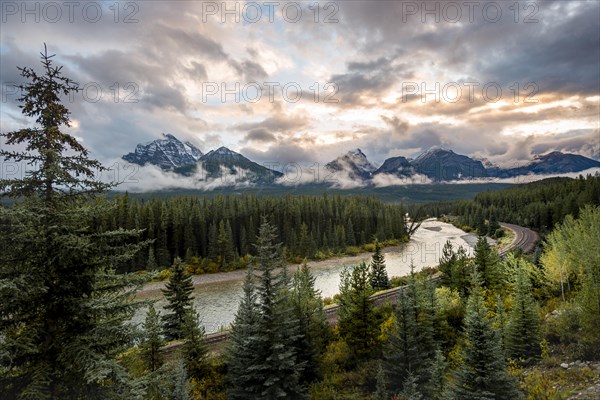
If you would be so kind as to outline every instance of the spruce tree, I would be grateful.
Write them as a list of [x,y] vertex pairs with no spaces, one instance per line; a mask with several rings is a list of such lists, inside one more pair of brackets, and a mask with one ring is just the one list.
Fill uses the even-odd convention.
[[299,362],[305,363],[305,368],[302,374],[301,381],[304,383],[310,383],[320,376],[319,360],[321,354],[324,350],[328,340],[329,332],[329,327],[326,315],[324,310],[320,292],[315,289],[315,278],[305,262],[293,275],[292,288],[290,297],[295,318],[298,320],[301,332],[296,343],[296,352]]
[[283,398],[288,399],[301,399],[306,398],[306,389],[299,381],[305,365],[299,361],[293,345],[301,334],[298,320],[294,319],[290,302],[288,298],[290,281],[285,263],[281,256],[281,243],[275,243],[277,238],[275,228],[264,218],[260,228],[256,246],[258,264],[256,268],[256,275],[258,283],[256,287],[260,316],[257,335],[258,341],[256,350],[259,356],[258,364],[254,367],[263,378],[262,390],[257,398],[270,399]]
[[501,278],[499,268],[499,258],[496,250],[491,248],[485,237],[479,237],[474,250],[474,262],[481,277],[484,286],[490,288],[496,288],[499,286]]
[[385,257],[382,253],[380,244],[376,239],[375,244],[375,251],[372,258],[370,266],[370,283],[372,288],[376,291],[384,290],[390,288],[390,284],[388,276],[386,269],[385,261]]
[[190,400],[190,390],[187,372],[186,367],[184,361],[180,358],[177,362],[176,367],[173,374],[174,382],[172,395],[170,396],[168,400]]
[[227,363],[227,390],[228,398],[234,400],[243,400],[252,398],[262,391],[263,377],[259,376],[253,366],[258,364],[258,356],[255,350],[258,339],[258,326],[260,317],[258,307],[252,270],[248,269],[243,287],[243,295],[231,329],[226,355]]
[[161,337],[160,314],[155,309],[153,305],[150,304],[143,327],[143,338],[140,348],[142,357],[149,371],[154,372],[159,369],[163,362],[163,358],[160,352],[160,348],[165,344]]
[[158,267],[154,253],[154,250],[152,246],[149,246],[147,263],[146,264],[146,268],[150,271],[155,271]]
[[446,286],[451,286],[452,282],[453,272],[454,267],[455,269],[456,260],[457,256],[453,249],[451,242],[447,240],[442,250],[442,256],[439,260],[438,268],[441,273],[442,271],[442,284]]
[[464,247],[460,246],[459,247],[456,253],[456,259],[451,270],[451,282],[450,287],[460,292],[462,297],[466,298],[469,292],[470,280],[470,276],[472,269],[471,262]]
[[[230,362],[234,370],[240,371],[241,375],[237,376],[232,372],[229,377],[231,383],[230,398],[277,399],[306,399],[306,388],[301,384],[300,379],[305,366],[297,357],[295,344],[302,334],[298,321],[293,314],[289,298],[290,280],[281,253],[281,243],[275,243],[276,237],[275,229],[264,219],[261,225],[256,245],[257,251],[257,264],[254,276],[257,284],[245,288],[245,293],[234,326],[233,341],[231,351]],[[249,283],[251,278],[246,278]],[[238,328],[237,323],[242,323]]]
[[217,239],[218,253],[221,262],[220,267],[223,271],[224,270],[229,267],[232,262],[236,259],[236,255],[235,250],[233,244],[232,231],[230,226],[229,221],[225,222],[222,219],[219,224],[218,235]]
[[487,316],[488,310],[484,304],[482,290],[479,285],[477,273],[474,273],[474,289],[468,300],[464,323],[465,327],[465,340],[459,355],[461,363],[455,372],[452,393],[455,399],[468,400],[492,399],[497,400],[511,400],[519,398],[520,394],[517,389],[517,383],[507,372],[505,359],[502,350],[499,336]]
[[411,264],[411,275],[406,289],[400,292],[396,312],[396,324],[386,352],[386,367],[389,377],[390,389],[396,392],[400,391],[410,373],[423,392],[428,396],[427,385],[431,378],[431,366],[439,346],[434,336],[435,331],[434,327],[435,313],[436,306],[434,288],[425,284],[419,284],[414,273],[414,268]]
[[388,389],[394,393],[401,391],[410,371],[416,370],[420,362],[418,351],[418,345],[416,337],[417,325],[414,312],[416,299],[408,294],[405,289],[399,293],[396,309],[396,322],[395,326],[384,353],[384,357],[387,376]]
[[373,292],[369,282],[368,266],[363,262],[350,270],[346,269],[342,270],[340,288],[340,308],[338,312],[338,328],[340,335],[347,343],[356,359],[361,359],[366,357],[373,351],[377,344],[377,337],[379,328],[377,324],[374,308],[370,296]]
[[403,384],[403,389],[401,395],[403,400],[422,400],[423,396],[419,389],[418,380],[416,376],[410,371],[407,377]]
[[493,322],[493,326],[497,331],[500,338],[501,345],[503,350],[507,349],[506,348],[506,340],[507,322],[507,318],[503,299],[499,294],[497,297],[496,314]]
[[207,370],[207,364],[208,348],[205,339],[205,332],[204,328],[200,323],[200,318],[196,310],[192,307],[185,313],[183,328],[183,338],[185,341],[182,347],[182,354],[186,369],[189,375],[200,380],[205,374]]
[[536,304],[532,294],[530,281],[527,272],[524,268],[519,268],[516,278],[514,298],[509,316],[509,321],[506,328],[506,341],[505,346],[507,356],[516,360],[522,359],[527,363],[540,356],[541,352],[540,343],[541,338],[540,325],[540,319]]
[[450,398],[448,380],[446,375],[447,367],[447,362],[441,350],[437,349],[435,356],[430,368],[430,378],[427,389],[430,400],[449,400]]
[[105,170],[74,137],[60,130],[70,125],[70,112],[61,102],[61,96],[78,92],[78,85],[62,74],[62,67],[54,67],[52,57],[45,49],[41,56],[44,72],[40,74],[30,67],[18,68],[26,82],[22,86],[21,109],[24,116],[34,118],[37,125],[1,135],[7,146],[18,145],[22,150],[0,150],[0,156],[7,162],[26,163],[32,167],[23,176],[10,179],[0,179],[0,194],[16,200],[10,208],[0,206],[0,243],[4,244],[0,257],[0,368],[0,385],[4,397],[18,399],[78,399],[127,397],[131,386],[126,372],[115,357],[133,343],[134,329],[128,322],[139,305],[131,300],[144,279],[138,276],[114,274],[114,270],[125,265],[146,243],[139,242],[140,230],[97,230],[95,222],[106,220],[115,207],[97,196],[113,186],[96,180],[96,172]]
[[498,229],[502,229],[497,219],[496,214],[492,213],[489,218],[489,225],[488,229],[489,235],[491,235],[495,236]]
[[165,336],[167,341],[182,339],[184,335],[184,327],[185,315],[191,310],[193,297],[191,294],[193,291],[193,284],[191,275],[187,274],[184,265],[180,259],[176,258],[171,269],[171,276],[165,286],[165,289],[161,289],[168,303],[163,309],[170,311],[162,316],[163,327]]

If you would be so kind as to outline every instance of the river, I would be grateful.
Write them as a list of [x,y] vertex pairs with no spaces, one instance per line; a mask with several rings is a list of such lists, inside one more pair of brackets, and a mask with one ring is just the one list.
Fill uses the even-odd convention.
[[[387,270],[390,277],[407,275],[410,271],[411,259],[417,271],[424,267],[437,265],[445,242],[449,239],[456,250],[460,246],[464,247],[470,256],[474,242],[474,235],[467,234],[463,231],[449,224],[430,219],[423,222],[419,229],[414,233],[409,242],[403,245],[384,249]],[[201,317],[206,333],[216,332],[222,327],[227,329],[233,321],[240,299],[245,271],[232,271],[234,272],[195,276],[194,304]],[[368,262],[371,254],[363,254],[355,257],[345,257],[309,263],[310,268],[316,279],[316,288],[321,291],[323,297],[330,297],[337,293],[340,281],[340,273],[344,267],[358,264],[362,260]],[[161,311],[165,303],[159,288],[163,284],[151,284],[140,298],[158,299],[155,307]],[[137,323],[144,321],[145,310],[140,310],[132,320]]]

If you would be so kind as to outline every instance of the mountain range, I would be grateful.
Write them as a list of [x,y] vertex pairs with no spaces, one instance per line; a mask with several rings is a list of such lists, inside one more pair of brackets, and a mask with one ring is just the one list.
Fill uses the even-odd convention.
[[[482,178],[510,178],[518,176],[534,174],[552,175],[577,172],[600,166],[600,162],[580,155],[555,152],[537,156],[530,162],[523,165],[515,165],[509,168],[502,168],[484,159],[479,160],[441,147],[433,147],[412,159],[400,156],[387,158],[379,168],[372,164],[360,149],[351,150],[325,165],[325,169],[333,176],[339,176],[368,185],[379,176],[397,178],[409,178],[423,175],[433,182],[444,182],[461,181]],[[181,141],[171,134],[163,134],[163,138],[144,144],[139,144],[133,153],[126,154],[122,158],[128,162],[140,165],[150,164],[183,176],[197,177],[200,182],[221,179],[225,185],[243,184],[275,184],[279,178],[284,177],[282,173],[261,165],[226,147],[221,147],[204,154],[193,143]]]

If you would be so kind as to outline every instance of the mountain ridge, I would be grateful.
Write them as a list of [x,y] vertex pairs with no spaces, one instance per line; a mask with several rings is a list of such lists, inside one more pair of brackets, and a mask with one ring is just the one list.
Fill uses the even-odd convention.
[[[377,168],[359,147],[339,156],[325,165],[325,169],[334,176],[355,181],[363,185],[377,184],[375,177],[382,175],[385,180],[398,181],[417,176],[426,176],[433,183],[486,179],[496,179],[511,178],[524,175],[548,175],[578,172],[600,166],[600,162],[580,155],[555,151],[536,156],[528,163],[508,168],[502,168],[486,159],[480,159],[456,153],[451,149],[435,146],[411,159],[403,156],[389,157]],[[279,184],[278,179],[284,177],[283,173],[263,166],[224,146],[211,150],[204,154],[189,141],[183,142],[170,134],[163,134],[163,138],[137,145],[135,151],[121,157],[126,161],[141,165],[151,164],[183,176],[196,176],[201,171],[200,180],[230,179],[224,184]]]

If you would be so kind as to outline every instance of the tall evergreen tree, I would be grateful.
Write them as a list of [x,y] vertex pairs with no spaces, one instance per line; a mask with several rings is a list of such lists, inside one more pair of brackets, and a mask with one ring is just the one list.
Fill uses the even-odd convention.
[[[275,229],[264,219],[261,225],[256,245],[258,255],[255,278],[257,283],[254,289],[256,293],[256,314],[242,309],[244,315],[254,320],[254,327],[240,326],[231,356],[242,355],[249,364],[245,364],[246,372],[239,378],[230,374],[233,388],[231,392],[232,398],[275,399],[306,399],[306,389],[299,381],[305,365],[298,360],[295,346],[301,333],[298,321],[294,318],[289,298],[290,280],[281,255],[281,243],[275,243],[276,237]],[[248,327],[250,336],[240,337]],[[238,366],[241,361],[234,358],[231,363]],[[241,388],[242,381],[251,384],[246,388]],[[254,358],[247,358],[248,352],[255,352]],[[245,297],[242,304],[249,308],[251,303],[245,305]]]
[[442,250],[442,256],[439,260],[438,267],[439,271],[442,272],[442,284],[446,286],[451,286],[453,269],[455,268],[456,260],[457,256],[453,249],[451,242],[447,240]]
[[508,324],[506,328],[506,355],[516,360],[523,359],[527,363],[540,356],[541,352],[540,343],[541,338],[540,325],[540,319],[536,304],[532,294],[530,281],[527,272],[524,268],[519,268],[516,279],[514,296]]
[[192,277],[185,270],[185,266],[179,258],[176,258],[171,269],[171,274],[169,280],[165,285],[165,289],[161,289],[168,303],[164,308],[170,311],[162,316],[163,327],[165,336],[168,341],[178,339],[184,338],[184,324],[186,315],[192,308],[192,299],[193,286]]
[[488,310],[484,304],[482,290],[479,285],[477,273],[474,273],[474,289],[468,300],[464,324],[465,328],[465,342],[459,354],[461,364],[455,373],[452,391],[454,398],[468,400],[492,399],[497,400],[509,400],[518,399],[520,395],[518,391],[516,381],[510,377],[506,369],[506,364],[499,337],[487,316]]
[[435,356],[430,368],[430,378],[427,389],[430,400],[449,400],[450,398],[448,380],[446,375],[447,367],[447,363],[442,351],[438,349],[435,354]]
[[156,270],[158,266],[156,262],[156,259],[154,254],[154,250],[152,246],[149,246],[147,263],[146,264],[146,268],[150,271],[154,271]]
[[163,362],[163,358],[160,352],[160,348],[165,344],[161,337],[160,314],[156,310],[153,305],[150,304],[143,327],[143,339],[140,347],[142,356],[149,371],[154,372],[159,369]]
[[472,271],[472,267],[471,262],[464,247],[460,245],[456,253],[456,259],[452,266],[451,273],[451,282],[450,287],[460,292],[462,297],[466,298],[469,292],[470,280],[470,275]]
[[484,237],[479,237],[474,250],[474,262],[481,276],[484,286],[490,288],[496,288],[500,283],[501,278],[499,268],[499,258],[496,250],[491,248],[486,238]]
[[439,346],[434,337],[435,304],[430,299],[434,295],[432,286],[419,287],[415,274],[412,272],[406,289],[400,292],[396,312],[396,325],[389,342],[385,358],[391,390],[396,393],[403,389],[403,384],[410,375],[422,389],[423,393],[428,394],[426,386],[431,378],[431,365]]
[[382,253],[381,244],[376,239],[375,244],[375,251],[372,257],[370,268],[370,283],[372,288],[376,291],[384,290],[390,288],[390,284],[386,268],[385,261],[385,257]]
[[376,320],[374,308],[370,295],[373,293],[369,280],[368,266],[363,262],[351,269],[343,269],[341,276],[340,291],[340,308],[338,312],[338,328],[340,335],[346,342],[350,348],[354,357],[358,359],[364,358],[373,351],[377,344],[378,326]]
[[497,297],[496,314],[493,322],[493,326],[497,331],[500,338],[502,349],[506,350],[506,342],[507,322],[507,318],[503,300],[499,294]]
[[415,298],[410,296],[404,289],[399,294],[396,311],[396,323],[385,352],[384,355],[387,375],[388,389],[395,393],[399,392],[407,378],[410,371],[415,370],[419,363],[418,344],[416,340],[416,334],[417,326],[414,313],[415,303]]
[[320,376],[319,360],[321,354],[324,350],[329,336],[329,327],[320,294],[315,288],[315,278],[305,262],[293,275],[291,295],[291,302],[295,318],[298,320],[301,332],[296,343],[296,353],[299,361],[305,364],[305,368],[302,375],[301,380],[305,384],[313,381]]
[[489,225],[488,229],[489,235],[495,235],[497,230],[502,228],[501,227],[498,221],[495,213],[492,213],[489,218]]
[[179,359],[177,362],[176,367],[174,371],[174,382],[172,395],[170,396],[168,400],[190,400],[190,390],[187,372],[185,364],[183,360]]
[[217,239],[218,253],[221,263],[220,268],[226,268],[235,260],[236,256],[233,244],[232,232],[231,227],[229,221],[225,222],[222,219],[219,224],[218,235]]
[[114,207],[96,196],[112,187],[95,179],[95,172],[105,170],[100,163],[88,157],[88,151],[72,136],[61,131],[62,127],[70,125],[70,112],[61,102],[60,96],[78,92],[78,85],[62,74],[61,67],[55,67],[51,56],[45,49],[41,56],[43,68],[42,75],[30,67],[18,68],[26,83],[22,85],[21,110],[24,115],[35,119],[37,126],[3,134],[7,145],[22,145],[23,151],[0,150],[0,156],[7,162],[12,161],[33,166],[23,176],[11,179],[0,179],[0,193],[18,200],[11,208],[0,207],[0,243],[5,244],[0,254],[0,362],[2,395],[13,399],[66,399],[113,398],[127,395],[130,385],[126,370],[116,361],[116,356],[132,343],[134,330],[127,322],[138,307],[132,300],[135,290],[142,282],[142,278],[129,275],[117,275],[112,271],[125,265],[145,243],[138,241],[141,232],[129,230],[96,230],[92,222],[106,220],[107,215],[116,215]]
[[259,360],[256,351],[258,328],[260,318],[252,270],[248,269],[243,287],[243,295],[234,320],[230,334],[226,356],[228,365],[227,374],[228,385],[227,390],[228,398],[235,400],[244,400],[252,398],[262,391],[263,378],[258,375],[252,366],[257,365]]
[[185,364],[186,370],[190,376],[195,378],[200,379],[204,376],[207,370],[207,364],[208,348],[205,339],[205,332],[204,328],[200,323],[200,318],[196,310],[192,307],[185,313],[183,328],[183,338],[185,341],[182,347],[182,354]]
[[409,372],[407,377],[403,384],[403,389],[401,393],[403,400],[422,400],[424,395],[420,392],[417,377],[411,372]]

